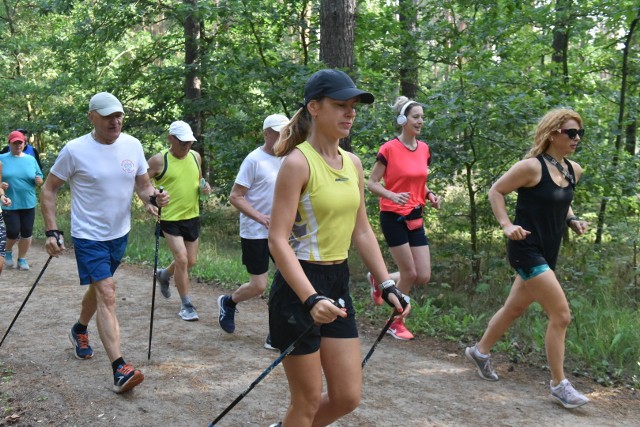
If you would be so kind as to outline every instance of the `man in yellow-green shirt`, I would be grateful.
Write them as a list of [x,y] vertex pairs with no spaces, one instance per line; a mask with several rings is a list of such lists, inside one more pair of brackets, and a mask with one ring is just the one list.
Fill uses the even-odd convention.
[[167,299],[171,297],[170,279],[173,275],[181,300],[181,307],[177,315],[186,321],[195,321],[199,318],[189,296],[189,281],[188,270],[196,264],[198,251],[200,226],[199,215],[199,193],[210,194],[211,186],[202,179],[201,156],[190,147],[196,140],[189,125],[183,121],[176,121],[170,124],[168,135],[169,147],[149,159],[149,176],[172,195],[172,203],[162,210],[161,229],[174,258],[167,268],[158,270],[157,275],[162,295]]

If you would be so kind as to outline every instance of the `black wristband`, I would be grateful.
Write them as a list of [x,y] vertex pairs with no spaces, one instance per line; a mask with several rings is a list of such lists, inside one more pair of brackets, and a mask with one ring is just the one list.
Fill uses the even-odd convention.
[[46,230],[45,233],[46,238],[53,237],[55,238],[58,245],[58,246],[62,246],[62,236],[64,235],[63,231],[59,230]]
[[570,223],[573,221],[578,221],[580,220],[578,216],[572,215],[566,219],[566,222],[567,226],[570,226]]
[[324,296],[314,293],[305,300],[304,305],[309,311],[320,301],[322,300],[326,300],[331,301],[330,299]]

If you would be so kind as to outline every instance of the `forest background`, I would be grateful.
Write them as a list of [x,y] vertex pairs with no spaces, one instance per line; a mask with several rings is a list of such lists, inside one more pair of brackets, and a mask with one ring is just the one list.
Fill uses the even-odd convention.
[[[203,246],[194,277],[233,288],[247,279],[240,263],[236,212],[229,208],[227,197],[241,161],[260,142],[263,117],[274,112],[293,116],[302,98],[304,81],[318,68],[341,67],[377,99],[373,105],[360,107],[351,138],[341,143],[360,156],[368,172],[380,145],[395,135],[394,116],[390,106],[398,95],[405,95],[424,104],[425,124],[422,137],[434,152],[428,187],[444,198],[443,210],[427,212],[427,230],[431,244],[433,273],[430,285],[415,291],[411,330],[467,344],[476,339],[506,296],[514,276],[505,259],[505,239],[492,214],[486,195],[489,186],[529,149],[536,120],[549,109],[560,106],[573,108],[583,116],[586,133],[573,159],[585,167],[572,210],[592,224],[586,237],[566,235],[557,272],[570,301],[573,319],[567,337],[567,365],[575,375],[589,376],[603,384],[640,385],[640,286],[638,272],[639,211],[637,126],[640,101],[640,54],[637,31],[640,9],[637,0],[474,0],[309,1],[305,0],[151,1],[3,0],[0,10],[0,127],[5,134],[21,126],[31,131],[30,142],[40,150],[46,172],[65,142],[89,131],[86,113],[89,98],[96,92],[110,91],[120,98],[126,109],[125,130],[141,140],[148,156],[165,147],[168,123],[182,118],[193,126],[207,175],[217,194],[203,209]],[[496,347],[513,359],[544,366],[544,335],[547,317],[535,305]],[[154,225],[138,210],[127,256],[130,262],[148,262],[154,258],[150,240]],[[363,264],[352,256],[356,298],[361,319],[383,319],[387,310],[370,307]],[[377,199],[368,193],[367,206],[373,227],[378,232]],[[169,261],[170,254],[163,249],[160,263]],[[39,225],[35,237],[44,237]]]

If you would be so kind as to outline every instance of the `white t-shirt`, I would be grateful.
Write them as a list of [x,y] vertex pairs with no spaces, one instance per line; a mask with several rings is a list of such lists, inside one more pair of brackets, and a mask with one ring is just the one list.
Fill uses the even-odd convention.
[[148,167],[141,144],[136,138],[122,133],[115,142],[109,145],[97,142],[89,133],[67,143],[60,152],[57,159],[50,172],[59,178],[69,183],[71,191],[71,233],[72,237],[100,241],[112,240],[126,235],[130,229],[131,205],[136,177],[147,172]]
[[[266,215],[271,215],[271,210],[276,178],[283,159],[269,154],[260,147],[251,152],[243,161],[240,167],[235,183],[248,189],[245,195],[245,200],[253,206],[258,211]],[[264,239],[268,238],[268,229],[263,225],[240,213],[240,237],[248,239]]]

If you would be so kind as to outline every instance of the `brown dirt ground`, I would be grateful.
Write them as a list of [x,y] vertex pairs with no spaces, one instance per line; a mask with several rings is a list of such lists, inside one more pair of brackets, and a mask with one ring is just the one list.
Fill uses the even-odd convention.
[[[1,426],[206,426],[243,391],[277,357],[277,353],[262,348],[267,329],[267,312],[265,300],[256,299],[240,304],[235,334],[227,334],[218,327],[216,299],[223,291],[214,285],[193,283],[192,297],[202,320],[195,322],[183,322],[176,316],[179,306],[176,290],[171,300],[164,300],[157,290],[151,360],[147,360],[152,277],[152,268],[123,265],[116,274],[118,285],[118,310],[124,356],[144,372],[146,381],[127,395],[116,395],[111,390],[111,369],[93,323],[90,327],[94,358],[86,361],[75,360],[67,336],[69,328],[76,319],[83,290],[78,284],[74,256],[69,253],[52,260],[0,350],[0,388]],[[533,426],[640,426],[640,397],[637,391],[621,388],[605,388],[587,379],[575,379],[576,387],[587,394],[592,402],[582,408],[570,411],[553,404],[548,398],[548,373],[538,368],[511,364],[499,354],[496,361],[501,380],[495,383],[481,381],[464,358],[462,346],[419,336],[414,342],[400,342],[387,338],[381,342],[365,370],[362,402],[358,409],[332,425],[341,427],[390,426]],[[281,419],[288,402],[288,388],[281,364],[248,394],[218,425],[223,426],[267,426]],[[39,244],[34,244],[29,257],[32,269],[29,273],[6,268],[0,277],[0,329],[3,335],[48,258]],[[382,325],[361,324],[363,355],[371,347]]]

